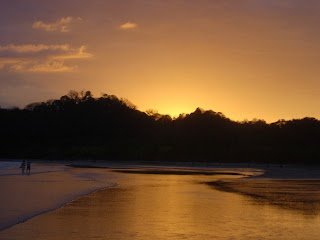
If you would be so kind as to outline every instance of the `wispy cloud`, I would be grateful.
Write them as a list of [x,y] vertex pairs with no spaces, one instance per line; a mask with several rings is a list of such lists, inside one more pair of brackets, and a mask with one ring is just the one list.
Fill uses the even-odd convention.
[[17,72],[68,72],[75,71],[78,67],[75,65],[70,65],[67,61],[73,60],[88,59],[93,57],[93,55],[85,51],[87,47],[83,45],[78,48],[75,48],[67,44],[57,45],[48,45],[42,44],[34,45],[30,44],[20,45],[9,44],[11,45],[1,46],[0,44],[0,70],[7,70]]
[[65,52],[70,50],[70,45],[66,44],[58,45],[35,44],[24,44],[20,45],[10,44],[9,45],[1,46],[0,44],[0,51],[1,55],[8,55],[19,54],[20,56],[24,54],[28,54],[46,52]]
[[52,61],[47,61],[47,62],[34,65],[29,68],[29,72],[72,72],[76,70],[77,68],[77,66],[75,65],[71,66],[65,65],[63,61],[54,60]]
[[138,27],[139,26],[135,23],[131,22],[129,22],[122,24],[120,27],[120,29],[126,30],[129,29],[134,29]]
[[33,23],[32,28],[37,29],[41,29],[50,32],[56,31],[65,32],[69,32],[70,30],[70,24],[73,22],[82,20],[80,17],[76,18],[75,18],[68,16],[69,17],[64,17],[60,19],[59,18],[56,22],[50,23],[46,23],[42,21],[37,21]]
[[87,46],[83,45],[76,49],[77,50],[69,53],[71,54],[59,55],[58,55],[53,58],[58,59],[78,59],[91,58],[93,55],[87,52],[85,52]]

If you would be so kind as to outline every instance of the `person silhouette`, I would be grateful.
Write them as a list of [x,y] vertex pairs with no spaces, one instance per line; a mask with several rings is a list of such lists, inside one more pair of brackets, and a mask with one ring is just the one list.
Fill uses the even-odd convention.
[[24,174],[26,165],[26,162],[27,161],[23,160],[20,167],[22,171],[22,174]]
[[30,174],[31,168],[31,161],[29,160],[27,160],[27,173]]

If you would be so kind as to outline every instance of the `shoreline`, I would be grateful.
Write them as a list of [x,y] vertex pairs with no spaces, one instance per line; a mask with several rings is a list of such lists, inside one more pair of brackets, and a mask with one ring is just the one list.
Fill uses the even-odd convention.
[[[33,172],[29,175],[20,173],[20,169],[9,169],[1,170],[0,179],[0,185],[2,192],[0,199],[1,203],[0,208],[0,231],[4,230],[26,221],[40,215],[56,210],[77,199],[97,191],[118,186],[113,180],[114,176],[109,172],[103,172],[96,170],[85,170],[79,171],[75,169],[58,164],[54,164],[54,171],[46,172]],[[32,170],[38,167],[43,168],[47,167],[52,168],[52,165],[48,166],[45,164],[33,163]],[[6,171],[19,171],[15,174],[2,174]]]
[[0,162],[20,162],[24,159],[26,160],[30,160],[35,163],[56,164],[66,165],[91,166],[109,168],[133,168],[141,166],[154,167],[173,167],[210,169],[215,168],[246,168],[250,169],[254,168],[259,169],[287,169],[294,168],[299,169],[316,168],[320,168],[320,165],[291,164],[271,163],[270,164],[264,163],[242,162],[216,162],[194,161],[193,162],[187,161],[154,161],[132,160],[78,160],[56,159],[48,160],[50,159],[30,159],[26,158],[16,159],[0,158]]
[[0,231],[5,230],[28,221],[29,220],[33,218],[41,215],[46,214],[61,208],[74,201],[78,200],[78,199],[86,196],[96,192],[111,188],[117,187],[119,185],[115,184],[114,186],[108,186],[104,188],[94,189],[90,192],[85,193],[63,203],[58,206],[55,206],[54,208],[46,210],[42,212],[38,213],[34,215],[31,215],[24,219],[20,221],[7,226],[3,227],[0,226]]
[[[257,193],[248,191],[248,183],[258,183],[253,187],[261,187],[259,184],[266,181],[285,181],[292,180],[305,182],[305,180],[320,180],[320,168],[303,168],[295,166],[288,166],[284,168],[257,165],[249,167],[245,164],[221,164],[213,166],[204,166],[200,164],[197,166],[190,166],[186,164],[176,163],[164,163],[148,164],[144,162],[138,162],[126,161],[122,162],[112,161],[99,162],[81,161],[61,161],[33,160],[31,175],[22,175],[19,169],[0,169],[0,186],[3,192],[1,199],[2,205],[0,220],[0,231],[11,227],[40,215],[56,210],[77,199],[97,191],[119,186],[114,180],[119,177],[121,177],[121,173],[142,174],[160,174],[183,175],[221,175],[240,176],[236,179],[222,180],[219,185],[212,183],[205,183],[218,190],[232,192],[239,194],[260,198],[266,197]],[[247,189],[237,189],[242,183]],[[16,160],[11,162],[20,162],[20,160]],[[0,161],[5,162],[2,158]]]

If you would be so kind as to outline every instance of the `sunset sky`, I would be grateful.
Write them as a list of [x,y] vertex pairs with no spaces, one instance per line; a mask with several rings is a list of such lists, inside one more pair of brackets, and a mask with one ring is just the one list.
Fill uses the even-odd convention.
[[270,122],[280,119],[302,118],[306,116],[320,118],[320,0],[116,0],[0,0],[0,107],[23,106],[31,102],[42,101],[62,96],[70,90],[91,90],[96,98],[105,93],[128,99],[136,105],[139,110],[156,109],[161,113],[175,115],[192,112],[198,107],[224,113],[228,117],[234,120],[260,118]]

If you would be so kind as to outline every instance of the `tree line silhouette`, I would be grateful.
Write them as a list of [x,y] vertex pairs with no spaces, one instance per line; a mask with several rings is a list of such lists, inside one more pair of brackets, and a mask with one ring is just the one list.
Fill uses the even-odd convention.
[[263,120],[257,120],[238,122],[231,120],[219,112],[205,111],[199,108],[189,114],[182,114],[177,118],[173,119],[168,115],[162,115],[152,110],[144,112],[140,111],[129,101],[112,95],[105,94],[95,99],[90,91],[71,91],[59,99],[29,104],[23,109],[16,108],[10,109],[0,108],[1,127],[0,132],[3,142],[0,147],[0,158],[7,158],[60,159],[123,160],[224,162],[286,163],[320,164],[320,121],[314,118],[293,119],[288,121],[282,120],[268,124]]

